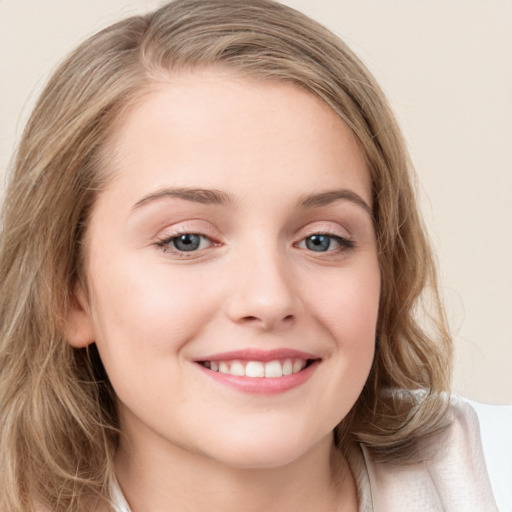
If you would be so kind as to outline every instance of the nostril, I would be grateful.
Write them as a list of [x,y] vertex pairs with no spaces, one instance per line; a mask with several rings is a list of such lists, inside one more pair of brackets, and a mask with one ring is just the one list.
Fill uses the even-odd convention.
[[252,322],[260,320],[255,316],[246,316],[242,318],[242,321],[248,322]]
[[281,318],[279,315],[264,315],[260,316],[256,315],[247,315],[240,318],[239,321],[240,322],[247,325],[260,325],[265,329],[275,328],[280,324],[291,325],[295,319],[295,315],[289,314]]

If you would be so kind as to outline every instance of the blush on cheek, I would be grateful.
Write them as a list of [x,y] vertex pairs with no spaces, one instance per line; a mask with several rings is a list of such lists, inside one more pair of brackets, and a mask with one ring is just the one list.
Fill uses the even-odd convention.
[[316,315],[322,318],[323,325],[329,328],[334,338],[341,341],[343,345],[349,346],[353,345],[361,348],[365,345],[374,343],[375,339],[378,311],[379,298],[378,291],[371,293],[366,292],[364,297],[357,293],[346,293],[346,291],[337,297],[329,297],[311,304],[313,308],[318,308]]

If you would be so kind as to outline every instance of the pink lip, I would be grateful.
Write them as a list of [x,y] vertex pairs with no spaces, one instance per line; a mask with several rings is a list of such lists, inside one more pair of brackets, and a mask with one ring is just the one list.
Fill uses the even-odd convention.
[[[249,349],[245,350],[235,351],[212,355],[198,360],[197,368],[203,372],[207,377],[219,383],[230,387],[242,392],[254,394],[265,394],[269,395],[283,393],[304,384],[312,375],[318,367],[321,361],[319,357],[312,354],[290,349],[280,349],[268,351],[264,351],[257,349]],[[303,359],[311,361],[309,365],[300,372],[285,376],[273,378],[262,377],[258,378],[232,375],[210,370],[199,363],[199,361],[225,361],[234,360],[257,361],[266,362],[274,360],[282,360],[285,359]]]
[[225,352],[211,355],[196,359],[196,361],[225,361],[234,360],[267,362],[275,360],[292,359],[316,360],[321,359],[318,355],[295,350],[293,349],[282,348],[272,350],[248,349]]

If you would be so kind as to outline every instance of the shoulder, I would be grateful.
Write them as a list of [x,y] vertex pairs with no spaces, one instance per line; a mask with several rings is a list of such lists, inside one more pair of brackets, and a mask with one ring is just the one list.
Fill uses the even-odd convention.
[[512,479],[512,405],[491,405],[465,399],[460,399],[473,410],[478,419],[481,440],[485,462],[492,487],[498,507],[501,512],[512,512],[512,487],[510,483]]
[[470,510],[474,512],[490,512],[498,510],[495,502],[483,452],[478,417],[470,404],[461,398],[454,396],[450,398],[446,418],[446,427],[435,434],[426,438],[419,443],[413,462],[406,464],[384,463],[376,462],[366,450],[362,448],[368,474],[373,510],[403,512],[412,510],[424,512],[437,512],[449,510]]

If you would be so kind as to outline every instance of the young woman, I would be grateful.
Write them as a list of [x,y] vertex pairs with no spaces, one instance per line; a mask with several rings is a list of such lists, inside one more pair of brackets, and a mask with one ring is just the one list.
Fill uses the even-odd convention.
[[[146,16],[130,18],[104,30],[81,45],[54,74],[36,106],[20,144],[3,211],[3,230],[0,249],[0,450],[2,511],[232,511],[379,511],[496,510],[483,458],[475,418],[469,406],[448,398],[451,343],[438,296],[435,271],[411,184],[410,166],[399,130],[378,85],[344,43],[301,13],[267,0],[178,0]],[[422,314],[425,297],[430,309]]]

